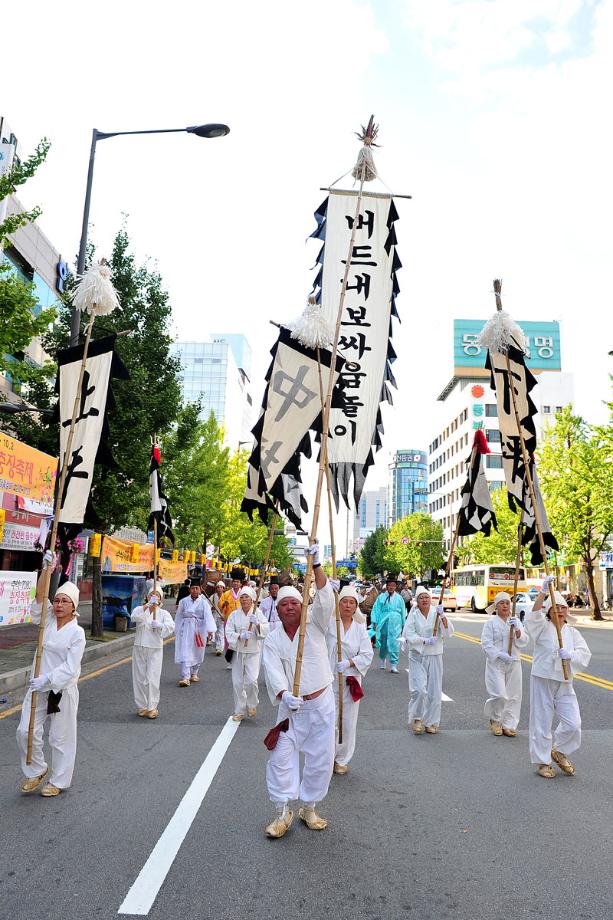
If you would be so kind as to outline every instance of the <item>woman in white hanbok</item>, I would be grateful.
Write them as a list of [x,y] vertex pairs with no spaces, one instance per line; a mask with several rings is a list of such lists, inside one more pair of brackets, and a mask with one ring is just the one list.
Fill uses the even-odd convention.
[[138,715],[152,720],[159,716],[160,681],[163,659],[163,641],[174,633],[175,625],[170,613],[162,608],[163,594],[161,588],[150,590],[146,605],[135,608],[131,615],[132,623],[136,625],[136,634],[133,648],[132,663],[133,692]]

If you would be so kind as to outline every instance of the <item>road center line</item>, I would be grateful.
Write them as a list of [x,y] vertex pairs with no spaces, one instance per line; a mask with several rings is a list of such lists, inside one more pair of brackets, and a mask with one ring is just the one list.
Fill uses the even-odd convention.
[[118,910],[118,914],[141,915],[148,914],[201,805],[215,775],[232,740],[240,724],[230,718],[226,723],[178,806],[174,814]]

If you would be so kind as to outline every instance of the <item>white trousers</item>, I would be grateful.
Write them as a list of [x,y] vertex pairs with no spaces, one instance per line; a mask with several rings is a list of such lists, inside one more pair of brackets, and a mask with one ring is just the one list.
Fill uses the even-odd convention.
[[136,645],[133,649],[132,664],[132,673],[134,700],[138,709],[154,710],[158,708],[160,697],[160,681],[163,659],[163,648],[149,648]]
[[200,663],[195,664],[191,665],[186,662],[180,662],[180,667],[181,679],[188,679],[192,676],[198,674],[200,667]]
[[501,723],[504,728],[516,730],[519,722],[522,698],[522,662],[518,660],[506,665],[499,662],[491,662],[488,658],[485,669],[485,684],[488,695],[484,709],[486,719]]
[[214,614],[214,618],[216,626],[215,639],[215,645],[216,651],[224,651],[224,626],[225,622],[223,618],[219,613],[215,612]]
[[51,771],[47,781],[61,789],[67,789],[71,784],[76,754],[77,738],[77,715],[79,699],[78,687],[74,685],[63,691],[60,703],[60,713],[47,715],[47,692],[37,692],[35,724],[33,733],[32,764],[26,765],[31,693],[30,689],[26,693],[16,734],[21,760],[22,771],[27,778],[33,778],[43,773],[48,766],[44,756],[43,745],[44,724],[49,720],[48,742],[51,748]]
[[443,655],[429,655],[409,654],[409,680],[410,698],[408,710],[409,726],[415,719],[422,720],[426,726],[440,725],[441,716],[441,702],[443,667]]
[[[329,687],[317,699],[305,701],[299,712],[291,713],[283,703],[279,704],[278,722],[289,717],[289,730],[280,733],[277,745],[271,753],[266,768],[266,780],[270,800],[277,805],[284,805],[290,800],[299,798],[306,803],[316,803],[325,798],[332,775],[335,749],[335,729],[334,722],[335,708],[333,690]],[[300,782],[300,753],[304,755],[303,776]]]
[[235,650],[232,660],[232,680],[234,695],[234,712],[245,714],[248,708],[257,708],[259,698],[258,689],[258,681],[261,659],[261,652],[250,654],[246,654]]
[[[529,748],[532,764],[549,764],[551,760],[551,751],[553,746],[560,752],[567,755],[577,750],[581,743],[581,718],[577,699],[572,683],[539,677],[532,674],[530,684]],[[552,736],[552,728],[554,716],[558,717],[559,723]]]
[[348,765],[355,751],[357,724],[360,702],[354,702],[343,674],[343,698],[342,743],[338,744],[338,680],[335,674],[334,688],[335,708],[336,708],[335,717],[336,747],[335,762],[342,765]]

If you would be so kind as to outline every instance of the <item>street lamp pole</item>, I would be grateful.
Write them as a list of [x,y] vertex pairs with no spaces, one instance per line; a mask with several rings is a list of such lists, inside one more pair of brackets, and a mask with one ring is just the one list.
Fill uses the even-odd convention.
[[[88,228],[95,157],[97,141],[117,136],[151,134],[174,133],[188,133],[205,138],[211,138],[225,136],[231,131],[228,125],[212,123],[174,129],[160,129],[112,132],[101,132],[94,128],[92,134],[82,226],[77,266],[77,278],[84,274],[87,244]],[[71,321],[70,342],[71,346],[77,345],[79,340],[80,322],[80,312],[72,306]]]

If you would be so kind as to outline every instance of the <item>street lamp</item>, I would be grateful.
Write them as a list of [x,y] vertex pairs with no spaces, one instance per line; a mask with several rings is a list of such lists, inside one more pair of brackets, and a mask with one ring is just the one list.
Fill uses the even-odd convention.
[[[95,155],[97,141],[117,136],[170,133],[189,133],[202,138],[213,138],[225,136],[229,133],[230,129],[226,124],[211,123],[174,129],[158,129],[131,131],[103,132],[93,129],[84,206],[82,229],[77,266],[77,277],[81,277],[84,273],[92,186]],[[79,340],[80,314],[73,305],[71,315],[71,327],[70,346],[77,345]]]

